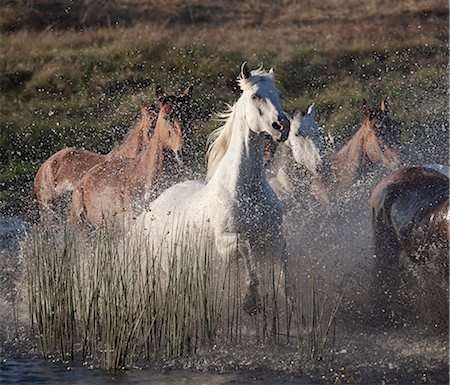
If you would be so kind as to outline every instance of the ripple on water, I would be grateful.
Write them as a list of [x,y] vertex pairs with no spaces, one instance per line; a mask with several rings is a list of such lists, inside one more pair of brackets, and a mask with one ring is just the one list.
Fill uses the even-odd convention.
[[3,359],[1,363],[0,384],[46,384],[71,385],[76,384],[91,385],[117,385],[121,384],[134,385],[144,384],[149,385],[194,385],[258,384],[265,385],[273,384],[286,385],[313,385],[307,377],[288,377],[284,378],[271,373],[247,371],[241,371],[230,373],[208,373],[194,372],[187,370],[171,370],[167,371],[145,370],[129,370],[112,373],[105,372],[99,369],[89,369],[83,366],[71,366],[67,364],[28,359],[24,360],[15,360]]

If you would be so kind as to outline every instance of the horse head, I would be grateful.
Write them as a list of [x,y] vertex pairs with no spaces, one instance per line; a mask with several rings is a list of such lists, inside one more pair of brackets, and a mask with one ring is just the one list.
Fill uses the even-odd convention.
[[[158,108],[156,105],[150,104],[150,105],[146,103],[146,102],[142,100],[141,103],[141,112],[142,116],[146,118],[146,119],[149,123],[147,127],[146,126],[146,131],[148,135],[152,135],[154,131],[155,125],[156,120],[158,116]],[[147,143],[145,144],[148,144],[148,136],[147,139]]]
[[297,164],[305,167],[308,172],[311,176],[317,176],[321,171],[325,164],[325,145],[323,137],[323,129],[316,121],[317,108],[313,103],[306,113],[296,113],[291,121],[291,129],[286,144],[291,150]]
[[173,152],[178,163],[182,163],[179,157],[179,153],[183,146],[183,136],[182,129],[184,100],[180,100],[180,97],[184,99],[187,95],[179,96],[172,95],[168,96],[164,93],[162,87],[158,85],[156,89],[156,93],[160,106],[155,132],[163,148],[169,149]]
[[247,124],[253,132],[258,133],[264,132],[269,134],[274,140],[281,141],[287,141],[290,129],[290,121],[282,106],[282,94],[276,87],[274,83],[274,73],[273,69],[267,72],[260,68],[251,71],[245,61],[241,67],[241,72],[239,80],[239,84],[243,92],[240,99],[245,103],[245,119]]
[[183,134],[190,134],[192,130],[193,110],[191,100],[192,102],[193,89],[193,85],[189,85],[185,90],[175,97],[174,102],[176,109],[176,113],[177,113],[183,128]]
[[373,164],[380,162],[385,167],[391,169],[395,168],[399,164],[400,129],[400,125],[390,118],[388,105],[386,99],[381,101],[380,108],[374,109],[370,109],[365,101],[363,102],[364,116],[363,126],[366,128],[364,147],[365,153]]

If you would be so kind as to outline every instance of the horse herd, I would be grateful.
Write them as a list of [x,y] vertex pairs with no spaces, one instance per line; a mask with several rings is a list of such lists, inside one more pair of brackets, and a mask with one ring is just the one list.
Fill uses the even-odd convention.
[[[238,255],[244,261],[247,279],[246,295],[242,305],[249,314],[256,313],[258,306],[258,266],[272,258],[279,262],[281,274],[288,280],[286,243],[283,233],[283,204],[303,193],[296,190],[296,179],[306,179],[310,192],[323,207],[351,185],[357,176],[371,165],[379,164],[392,171],[400,165],[400,125],[390,118],[388,103],[384,99],[378,108],[372,109],[364,102],[363,108],[364,118],[357,132],[341,149],[332,153],[326,150],[322,129],[316,121],[316,108],[313,104],[306,113],[298,113],[291,117],[284,111],[281,92],[275,87],[273,70],[265,71],[261,68],[252,70],[243,62],[238,82],[242,93],[236,103],[219,116],[223,124],[210,134],[207,154],[208,164],[205,180],[169,184],[177,175],[178,164],[192,161],[192,87],[188,87],[181,95],[166,95],[160,86],[156,88],[158,106],[142,105],[140,117],[123,142],[105,155],[74,148],[63,149],[46,160],[36,174],[32,197],[38,208],[42,225],[50,225],[63,211],[63,202],[68,202],[71,222],[79,229],[99,228],[105,220],[126,223],[130,237],[138,233],[168,251],[176,241],[176,231],[167,231],[182,222],[189,230],[208,234],[220,256]],[[420,252],[425,246],[436,245],[445,256],[440,263],[443,276],[448,274],[449,215],[448,210],[448,168],[434,166],[400,167],[386,177],[374,188],[370,201],[373,218],[375,266],[379,279],[374,291],[374,301],[384,313],[392,312],[396,305],[388,300],[397,288],[401,261],[408,258],[418,264],[424,263],[425,254]]]

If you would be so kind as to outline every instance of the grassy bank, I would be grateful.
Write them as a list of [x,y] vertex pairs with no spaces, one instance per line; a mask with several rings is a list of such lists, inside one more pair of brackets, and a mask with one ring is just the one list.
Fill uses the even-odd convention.
[[[374,105],[388,95],[394,117],[403,123],[403,139],[406,151],[418,162],[448,162],[447,148],[448,140],[447,70],[448,56],[448,3],[441,1],[405,1],[395,5],[383,1],[345,2],[331,0],[320,5],[310,2],[300,4],[288,1],[276,7],[268,2],[252,1],[244,5],[226,2],[174,3],[170,8],[152,1],[152,6],[134,1],[111,2],[104,13],[88,9],[88,2],[81,3],[87,8],[70,9],[70,17],[63,18],[65,1],[55,2],[50,10],[46,1],[27,3],[20,16],[15,12],[18,1],[6,2],[0,9],[0,23],[3,33],[0,42],[0,102],[2,111],[0,121],[0,198],[2,210],[20,208],[27,199],[34,174],[41,163],[53,153],[66,146],[83,147],[104,153],[122,138],[137,116],[141,99],[153,101],[155,84],[161,84],[170,92],[194,83],[197,136],[200,143],[216,123],[210,121],[211,114],[224,108],[224,103],[235,101],[238,93],[235,79],[241,62],[247,59],[254,68],[261,63],[276,68],[278,86],[284,91],[286,110],[305,109],[313,100],[318,106],[320,123],[340,142],[349,136],[361,118],[361,103],[364,98]],[[100,13],[107,19],[98,20]]]

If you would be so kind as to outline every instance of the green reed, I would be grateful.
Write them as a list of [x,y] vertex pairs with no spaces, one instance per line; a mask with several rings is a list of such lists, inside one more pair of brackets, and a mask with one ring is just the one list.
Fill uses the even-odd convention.
[[87,362],[98,362],[102,368],[109,370],[119,369],[142,361],[151,362],[164,358],[187,355],[216,344],[240,344],[245,339],[267,343],[295,343],[305,357],[317,357],[324,351],[330,331],[335,321],[343,294],[325,297],[317,290],[317,282],[313,279],[304,282],[292,281],[289,290],[285,290],[285,275],[277,262],[268,259],[259,265],[260,279],[258,313],[250,316],[243,311],[242,302],[246,289],[244,264],[241,258],[231,257],[225,261],[215,254],[213,244],[207,235],[193,237],[180,226],[174,226],[175,236],[167,254],[143,237],[128,237],[124,231],[107,224],[88,239],[68,228],[58,231],[36,229],[35,234],[24,242],[28,276],[29,307],[32,323],[40,338],[43,356],[58,355],[63,359],[72,359],[76,356]]

